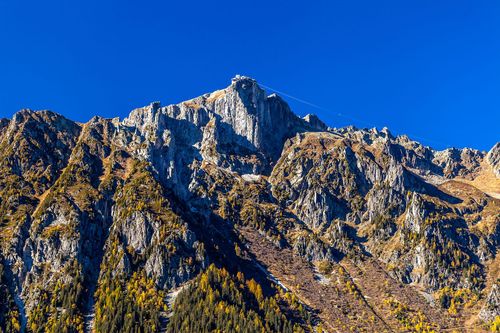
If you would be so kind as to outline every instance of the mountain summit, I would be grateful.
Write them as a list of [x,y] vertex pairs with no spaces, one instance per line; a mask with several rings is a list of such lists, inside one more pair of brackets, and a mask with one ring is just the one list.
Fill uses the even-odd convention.
[[21,110],[11,119],[0,119],[0,332],[364,332],[429,332],[497,329],[500,325],[500,259],[500,142],[489,153],[467,148],[438,151],[403,136],[394,136],[386,129],[329,128],[315,115],[298,118],[280,96],[267,94],[251,77],[235,76],[228,87],[175,105],[163,106],[158,102],[133,110],[125,120],[95,117],[83,125],[50,111]]

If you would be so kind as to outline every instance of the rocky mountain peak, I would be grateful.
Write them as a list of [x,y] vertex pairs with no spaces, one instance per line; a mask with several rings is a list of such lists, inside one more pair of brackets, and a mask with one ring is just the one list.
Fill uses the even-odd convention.
[[245,82],[251,84],[255,84],[257,81],[254,79],[250,77],[242,75],[237,74],[236,76],[231,79],[231,83],[234,84],[239,83],[237,82],[242,83],[244,84]]
[[329,128],[328,127],[317,115],[313,114],[308,114],[302,118],[313,127],[318,130],[325,131]]
[[202,155],[213,161],[217,160],[222,163],[221,158],[207,157],[207,143],[201,142],[206,138],[210,138],[216,152],[222,156],[237,155],[239,160],[246,159],[251,155],[265,157],[261,165],[269,165],[278,159],[285,141],[299,132],[321,130],[327,128],[319,119],[309,122],[299,118],[291,111],[287,103],[277,95],[267,95],[254,79],[244,76],[237,75],[225,89],[205,94],[187,101],[162,107],[158,102],[133,110],[127,118],[123,121],[123,125],[134,128],[145,138],[153,138],[161,141],[156,143],[161,145],[162,138],[169,136],[165,133],[178,133],[175,140],[177,144],[184,144],[195,147],[205,147],[205,151]]

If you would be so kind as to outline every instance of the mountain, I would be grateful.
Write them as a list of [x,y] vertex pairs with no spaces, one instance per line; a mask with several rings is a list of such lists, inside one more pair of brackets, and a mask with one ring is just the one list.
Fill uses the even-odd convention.
[[467,148],[436,151],[404,136],[394,136],[386,129],[330,128],[313,114],[300,119],[278,95],[267,95],[252,78],[236,76],[228,87],[175,105],[162,106],[157,102],[132,111],[125,120],[95,117],[82,125],[53,112],[24,110],[0,122],[0,332],[427,332],[500,330],[500,142],[487,153]]

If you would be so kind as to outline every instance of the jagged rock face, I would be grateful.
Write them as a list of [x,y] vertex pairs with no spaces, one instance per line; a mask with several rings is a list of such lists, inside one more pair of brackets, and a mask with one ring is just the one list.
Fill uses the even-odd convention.
[[488,152],[487,156],[487,160],[490,165],[491,165],[496,176],[500,178],[500,142],[499,142],[495,144],[495,146]]
[[495,317],[500,316],[500,283],[495,283],[492,287],[487,297],[484,305],[479,315],[482,320],[486,321],[491,321],[495,319]]
[[[35,207],[37,200],[37,196],[41,196],[48,188],[54,184],[61,171],[66,165],[72,150],[75,146],[80,132],[80,126],[54,113],[47,111],[33,112],[29,110],[21,110],[8,123],[4,121],[0,134],[0,217],[3,228],[0,238],[12,238],[8,236],[26,234],[22,227],[29,219],[29,214]],[[10,243],[15,247],[23,247],[15,239],[11,242],[2,242],[2,247],[8,247]]]
[[0,142],[2,142],[3,141],[3,137],[10,122],[10,120],[3,118],[1,118],[0,121]]
[[423,201],[420,195],[413,193],[412,197],[408,206],[403,225],[403,228],[410,233],[419,234],[423,231],[424,227],[425,219],[429,212],[425,209]]
[[368,145],[382,149],[385,145],[387,151],[395,158],[397,162],[411,169],[421,176],[429,180],[433,176],[437,176],[441,178],[450,179],[458,177],[473,179],[480,168],[481,163],[485,157],[485,153],[480,151],[468,148],[459,149],[451,148],[441,151],[437,151],[423,145],[418,142],[412,140],[405,135],[394,137],[386,127],[380,131],[373,129],[368,130],[364,129],[359,130],[353,127],[346,127],[348,128],[333,129],[334,132]]
[[[500,200],[495,197],[496,183],[490,185],[487,192],[475,187],[482,178],[499,182],[500,147],[497,143],[488,154],[467,148],[436,151],[404,136],[395,137],[386,129],[329,128],[315,115],[298,118],[280,97],[266,94],[252,78],[236,77],[229,87],[182,103],[162,107],[158,102],[132,111],[124,121],[96,117],[81,125],[49,111],[20,111],[10,120],[0,119],[0,265],[1,291],[9,301],[8,309],[16,309],[21,326],[28,331],[48,327],[52,317],[78,330],[85,315],[106,302],[106,294],[116,295],[141,281],[158,292],[169,292],[192,279],[212,262],[238,270],[251,271],[256,259],[247,254],[244,234],[249,232],[263,237],[273,245],[272,251],[290,251],[306,263],[335,263],[345,275],[346,259],[362,268],[368,260],[377,260],[384,275],[402,283],[401,289],[441,294],[466,290],[479,295],[476,305],[482,321],[491,321],[498,313],[498,287],[492,287],[489,296],[484,295],[500,245]],[[60,311],[69,302],[73,304],[72,311]],[[0,314],[6,313],[5,305],[0,301]],[[349,293],[361,292],[349,284]],[[96,321],[104,320],[99,311]]]
[[[96,289],[102,263],[119,262],[115,268],[112,263],[107,266],[117,274],[128,276],[140,269],[161,288],[171,288],[193,277],[199,268],[204,267],[206,259],[203,248],[186,225],[178,224],[174,213],[171,219],[158,217],[170,212],[170,208],[163,211],[161,199],[159,207],[149,207],[148,202],[152,199],[150,191],[155,190],[160,193],[158,186],[147,171],[138,167],[140,154],[134,159],[132,154],[139,140],[130,129],[108,120],[96,117],[83,126],[74,137],[74,145],[70,155],[63,160],[67,165],[61,169],[56,182],[32,205],[25,218],[12,228],[19,230],[4,245],[10,244],[6,260],[14,276],[12,288],[18,292],[23,300],[23,315],[28,315],[28,327],[38,311],[37,302],[41,296],[56,297],[53,291],[59,281],[79,287],[83,283],[88,291],[79,295],[76,301],[79,305],[76,316],[85,311],[89,298]],[[123,199],[122,189],[127,189],[127,195],[146,192],[139,200],[130,202],[132,214],[124,219],[120,209]],[[107,245],[117,237],[123,242],[115,246]],[[168,238],[164,236],[166,225],[171,225]],[[137,174],[142,176],[143,183],[136,181]],[[151,246],[160,236],[161,244]],[[83,276],[83,281],[76,280],[76,276]],[[35,151],[33,156],[39,156],[41,152]],[[122,250],[122,256],[117,249],[119,245]],[[71,270],[72,275],[64,275]]]
[[[157,148],[168,146],[166,156],[160,155],[161,163],[166,164],[165,156],[170,166],[176,163],[169,158],[197,160],[201,158],[216,161],[218,165],[231,168],[242,173],[256,173],[265,171],[280,155],[282,146],[286,139],[298,132],[315,129],[315,127],[293,114],[286,103],[276,95],[267,96],[254,80],[246,77],[236,77],[228,88],[175,105],[160,107],[158,103],[153,104],[148,107],[135,110],[123,123],[127,126],[136,127],[147,143]],[[167,173],[172,173],[168,166],[163,166]],[[202,157],[199,150],[203,145]],[[216,144],[210,142],[217,138]],[[177,151],[182,147],[183,152]]]
[[59,115],[48,111],[34,112],[26,109],[15,114],[12,120],[4,128],[0,148],[4,167],[8,166],[13,174],[23,177],[26,181],[34,184],[34,188],[37,194],[41,194],[53,182],[58,171],[64,167],[71,152],[76,143],[81,127]]
[[366,220],[372,221],[376,217],[388,213],[387,208],[391,204],[397,207],[404,206],[404,192],[412,184],[403,168],[393,162],[385,155],[377,159],[372,153],[361,147],[356,147],[341,137],[325,133],[311,134],[299,135],[288,144],[272,173],[270,179],[275,197],[296,212],[297,216],[312,228],[327,227],[335,218],[357,223]]
[[[201,243],[197,241],[195,234],[190,230],[188,224],[177,214],[173,210],[172,203],[168,195],[164,193],[161,186],[142,163],[137,163],[130,172],[130,176],[117,190],[114,197],[115,203],[111,214],[113,219],[106,248],[119,248],[123,253],[118,265],[112,269],[114,275],[121,275],[128,276],[132,273],[131,266],[143,266],[146,275],[154,281],[160,289],[169,289],[175,287],[193,277],[197,270],[206,266],[206,256]],[[105,253],[104,261],[114,261],[110,253]]]
[[435,153],[434,163],[441,167],[444,175],[448,178],[451,178],[459,176],[467,176],[478,169],[480,165],[480,161],[484,158],[484,153],[468,148],[462,149],[448,149],[444,151]]
[[309,114],[302,118],[314,128],[321,131],[325,131],[328,130],[328,126],[315,115],[313,114]]

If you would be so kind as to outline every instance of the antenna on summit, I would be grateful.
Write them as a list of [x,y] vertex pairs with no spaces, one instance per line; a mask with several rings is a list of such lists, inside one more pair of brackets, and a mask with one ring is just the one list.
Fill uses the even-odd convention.
[[236,74],[235,77],[232,78],[232,83],[233,83],[243,80],[249,80],[255,82],[257,81],[252,78],[247,76],[246,76],[238,74]]

